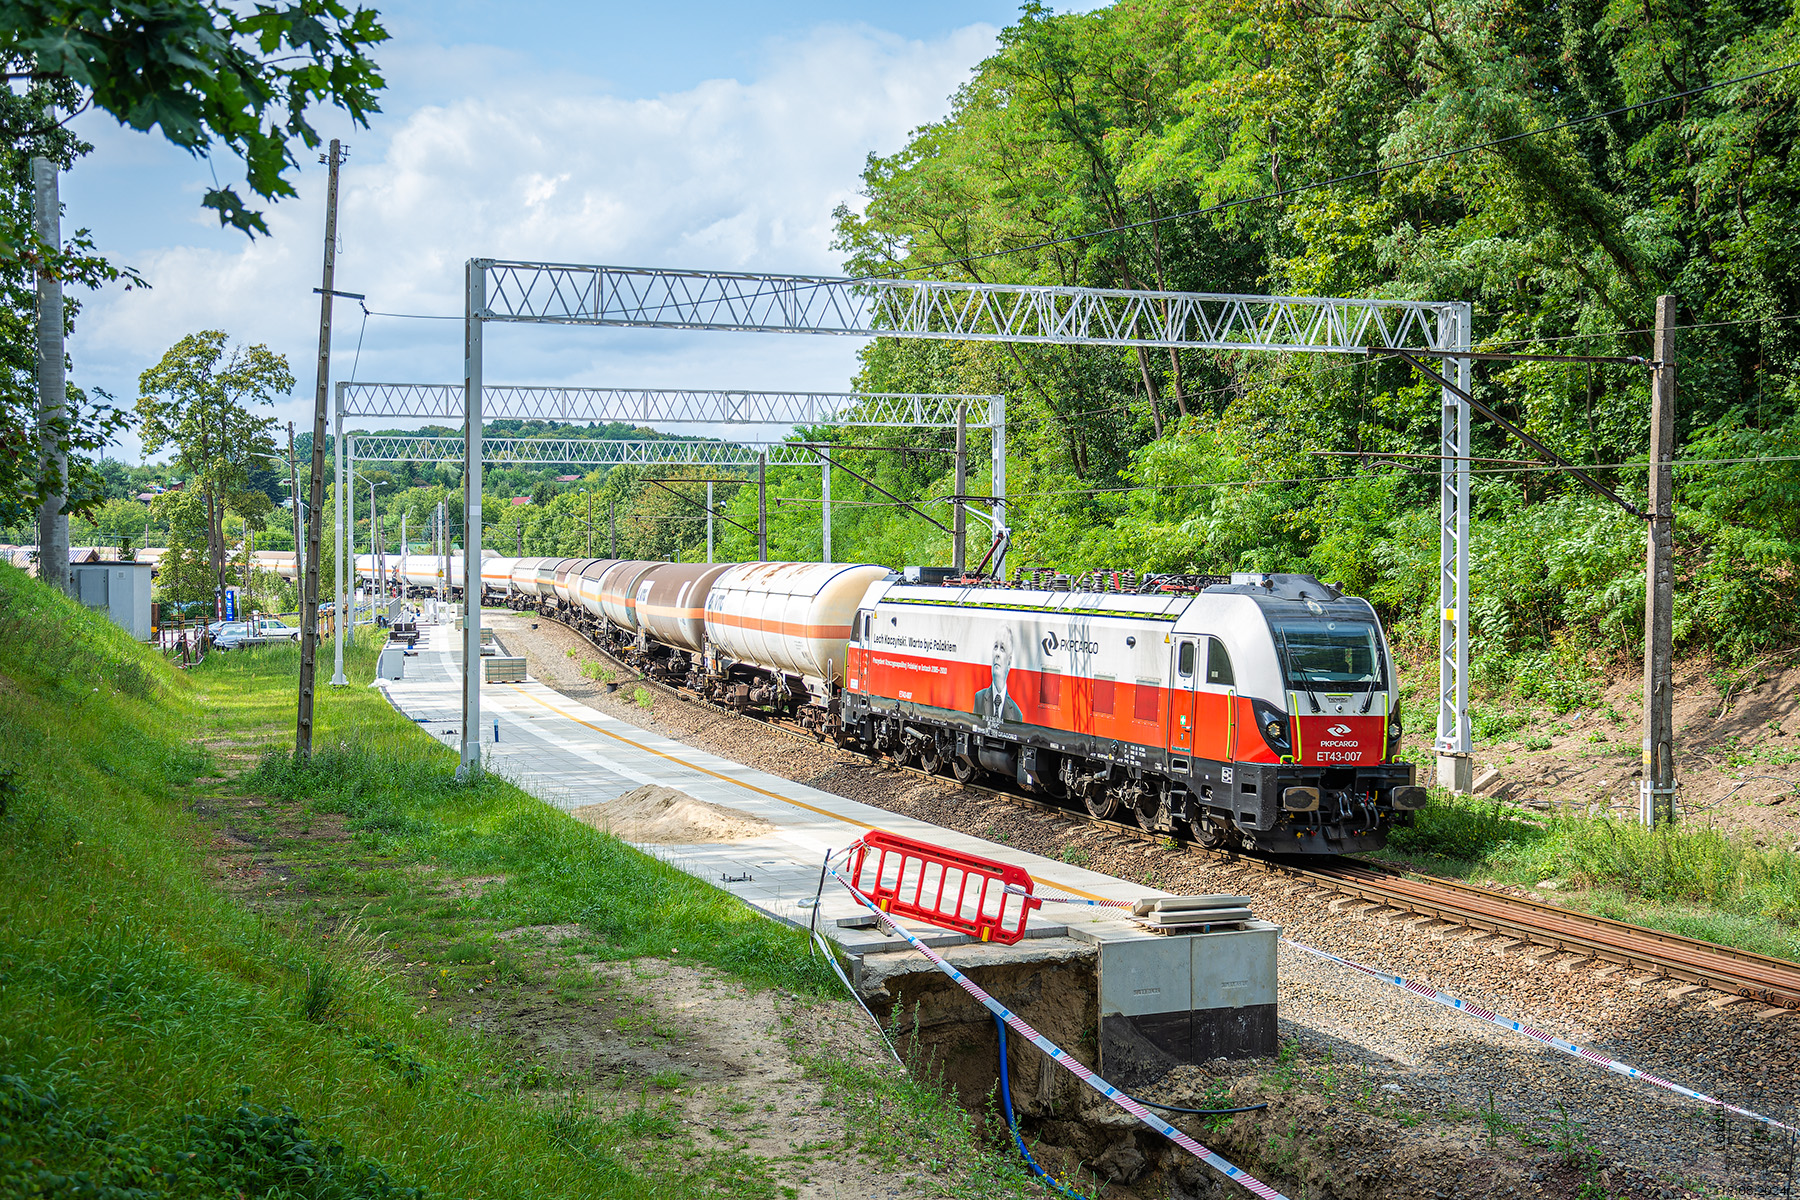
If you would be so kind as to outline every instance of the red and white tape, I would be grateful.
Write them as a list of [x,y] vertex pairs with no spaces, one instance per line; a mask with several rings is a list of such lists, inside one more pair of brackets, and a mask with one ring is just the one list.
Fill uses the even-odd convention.
[[1558,1037],[1498,1014],[1486,1008],[1450,995],[1430,985],[1394,975],[1284,937],[1283,942],[1296,949],[1396,986],[1432,1002],[1520,1034],[1616,1074],[1643,1081],[1685,1097],[1786,1131],[1800,1133],[1796,1127],[1672,1082]]
[[1193,1139],[1117,1089],[1038,1032],[899,925],[834,868],[829,873],[882,923],[903,937],[945,974],[960,985],[969,995],[1081,1081],[1219,1173],[1263,1200],[1288,1200],[1283,1194],[1252,1176]]
[[[1283,943],[1293,948],[1396,986],[1432,1002],[1483,1021],[1520,1034],[1581,1060],[1626,1077],[1640,1080],[1682,1096],[1789,1132],[1800,1133],[1796,1127],[1675,1083],[1494,1012],[1484,1007],[1448,994],[1428,984],[1393,975],[1285,937]],[[1043,902],[1130,908],[1130,902],[1107,900],[1090,900],[1050,895],[1038,896]]]

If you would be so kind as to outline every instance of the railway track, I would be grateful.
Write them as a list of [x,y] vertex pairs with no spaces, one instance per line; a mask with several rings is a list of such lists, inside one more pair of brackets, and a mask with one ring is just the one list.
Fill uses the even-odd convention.
[[[1300,881],[1384,909],[1497,935],[1523,945],[1525,955],[1544,949],[1548,957],[1565,953],[1762,1002],[1773,1009],[1800,1010],[1800,964],[1496,892],[1482,887],[1359,860],[1332,860],[1308,865],[1197,846],[1131,824],[1094,818],[1085,813],[1008,789],[956,780],[890,759],[890,768],[989,795],[1016,805],[1105,830],[1117,837],[1162,845],[1169,853],[1184,853]],[[558,621],[585,639],[594,650],[642,683],[687,703],[702,705],[726,716],[747,719],[810,744],[822,744],[814,734],[786,721],[745,715],[645,675],[574,626]]]

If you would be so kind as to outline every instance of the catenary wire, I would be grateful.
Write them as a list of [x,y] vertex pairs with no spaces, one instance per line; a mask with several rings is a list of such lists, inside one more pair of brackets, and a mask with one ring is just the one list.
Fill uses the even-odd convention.
[[[1568,341],[1573,340],[1609,338],[1656,332],[1653,327],[1617,331],[1573,334],[1536,338],[1520,338],[1490,343],[1487,348]],[[1800,313],[1776,317],[1764,317],[1674,325],[1673,330],[1695,330],[1754,324],[1770,324],[1800,320]]]

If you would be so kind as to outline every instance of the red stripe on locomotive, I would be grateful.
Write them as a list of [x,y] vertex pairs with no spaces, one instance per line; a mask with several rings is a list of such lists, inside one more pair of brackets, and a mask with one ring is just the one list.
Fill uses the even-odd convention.
[[[1215,761],[1278,763],[1279,757],[1260,736],[1250,698],[1239,695],[1066,675],[1013,667],[1007,696],[1019,709],[1023,724],[1160,748]],[[852,644],[847,650],[851,687],[870,696],[974,715],[977,694],[988,687],[993,676],[987,664],[903,654],[883,648],[872,652]],[[1384,760],[1386,716],[1318,716],[1290,718],[1300,739],[1294,761],[1308,765],[1372,765]],[[1191,697],[1193,704],[1192,747],[1173,739],[1170,722]]]

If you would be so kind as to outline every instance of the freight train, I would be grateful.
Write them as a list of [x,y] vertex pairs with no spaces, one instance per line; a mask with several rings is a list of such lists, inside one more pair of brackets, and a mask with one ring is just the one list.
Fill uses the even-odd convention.
[[[1427,801],[1413,765],[1403,760],[1398,682],[1381,623],[1368,603],[1303,574],[1135,577],[1125,571],[1002,584],[937,569],[787,562],[708,565],[639,561],[493,557],[482,561],[482,601],[551,616],[579,630],[644,673],[736,710],[792,720],[822,739],[968,782],[993,779],[1100,819],[1133,819],[1144,829],[1268,853],[1332,854],[1373,849]],[[445,558],[412,555],[384,560],[389,591],[423,593],[446,586]],[[464,562],[449,558],[446,591],[459,596]],[[373,581],[378,563],[359,555],[356,575]]]

